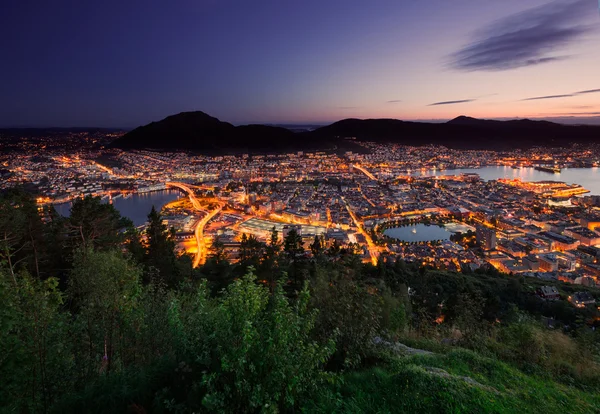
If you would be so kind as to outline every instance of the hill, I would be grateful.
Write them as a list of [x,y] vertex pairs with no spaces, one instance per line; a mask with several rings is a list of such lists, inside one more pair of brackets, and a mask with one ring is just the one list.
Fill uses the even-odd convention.
[[534,146],[551,146],[555,147],[577,143],[594,143],[600,138],[600,126],[575,126],[558,124],[546,121],[518,120],[502,121],[477,119],[461,116],[445,123],[432,123],[410,122],[391,119],[346,119],[316,130],[312,133],[324,139],[335,137],[354,137],[360,140],[370,140],[380,142],[390,142],[408,145],[421,145],[436,144],[458,149],[478,149],[501,150],[516,148],[526,148]]
[[323,148],[327,144],[308,140],[298,140],[296,134],[290,130],[282,127],[262,125],[252,125],[236,126],[212,117],[201,111],[186,112],[170,116],[160,121],[136,128],[114,142],[113,147],[125,149],[143,149],[191,150],[206,153],[270,152]]
[[600,402],[598,394],[562,384],[551,379],[538,377],[524,373],[501,361],[459,348],[428,355],[416,355],[392,358],[386,365],[345,373],[341,382],[323,388],[316,399],[307,401],[306,412],[321,413],[483,413],[561,413],[565,411],[572,413],[586,413],[597,412]]
[[536,146],[563,146],[575,143],[594,143],[600,138],[600,126],[585,126],[565,125],[544,121],[536,121],[524,119],[503,121],[478,119],[465,116],[458,117],[445,123],[410,122],[393,119],[345,119],[311,131],[294,132],[289,129],[275,126],[255,125],[235,126],[199,111],[180,113],[135,129],[114,142],[112,146],[124,149],[153,149],[190,150],[205,153],[274,152],[325,149],[355,149],[355,145],[343,138],[353,137],[360,140],[395,143],[409,145],[423,145],[436,144],[458,149],[474,149],[503,150]]

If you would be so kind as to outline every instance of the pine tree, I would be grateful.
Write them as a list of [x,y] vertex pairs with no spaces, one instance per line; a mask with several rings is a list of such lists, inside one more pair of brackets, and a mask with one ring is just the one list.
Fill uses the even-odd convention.
[[148,216],[147,241],[146,265],[152,266],[158,270],[160,279],[164,281],[167,285],[172,287],[176,285],[180,280],[177,264],[177,259],[174,252],[175,245],[174,236],[174,231],[166,226],[163,222],[162,217],[153,206],[151,211]]
[[324,244],[322,238],[322,236],[316,235],[315,234],[314,240],[310,247],[312,253],[315,258],[319,258],[323,252],[324,250]]

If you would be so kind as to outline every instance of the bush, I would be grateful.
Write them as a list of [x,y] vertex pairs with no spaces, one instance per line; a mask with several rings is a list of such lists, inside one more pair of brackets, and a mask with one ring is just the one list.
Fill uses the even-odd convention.
[[[298,405],[299,397],[315,390],[327,377],[322,368],[335,349],[333,342],[329,341],[321,345],[312,340],[310,335],[315,323],[316,311],[307,311],[309,295],[306,287],[300,294],[296,303],[292,306],[286,298],[281,285],[277,285],[271,296],[267,287],[257,284],[253,273],[249,274],[233,283],[219,299],[208,299],[206,287],[202,288],[197,296],[196,309],[192,314],[201,315],[203,319],[201,326],[204,331],[202,336],[189,322],[195,323],[198,318],[178,319],[177,315],[191,313],[172,310],[175,329],[182,329],[182,335],[188,338],[188,350],[191,361],[201,361],[205,370],[201,380],[191,387],[202,394],[202,406],[212,412],[253,412],[258,411],[273,412]],[[190,340],[189,331],[197,333],[192,337],[199,341],[194,349]]]

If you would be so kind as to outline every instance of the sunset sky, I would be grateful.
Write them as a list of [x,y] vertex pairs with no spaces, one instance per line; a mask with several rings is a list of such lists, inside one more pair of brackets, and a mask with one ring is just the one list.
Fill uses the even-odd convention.
[[600,16],[597,0],[276,0],[172,0],[39,1],[7,0],[0,14],[1,85],[0,126],[97,126],[134,127],[183,111],[200,110],[232,123],[325,123],[348,117],[416,120],[449,119],[462,114],[484,118],[556,118],[581,117],[577,122],[600,122]]

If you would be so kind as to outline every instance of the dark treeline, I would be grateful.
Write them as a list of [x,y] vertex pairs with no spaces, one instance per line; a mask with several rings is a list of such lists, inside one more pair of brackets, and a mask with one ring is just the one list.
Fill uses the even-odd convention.
[[[425,343],[465,348],[506,362],[525,372],[597,393],[600,381],[598,333],[592,329],[598,320],[597,308],[576,309],[565,301],[545,302],[533,293],[541,282],[500,274],[493,270],[460,273],[442,272],[399,261],[383,261],[377,266],[362,263],[356,246],[328,245],[317,236],[306,250],[301,237],[292,230],[283,240],[274,230],[266,243],[243,234],[238,261],[230,263],[224,245],[217,240],[205,265],[193,270],[190,256],[175,254],[174,235],[154,209],[150,214],[148,230],[142,235],[111,206],[91,197],[74,201],[70,217],[62,217],[50,208],[39,208],[27,194],[13,190],[0,197],[0,412],[130,412],[134,413],[249,412],[292,412],[306,409],[327,389],[338,386],[344,375],[380,364],[389,354],[375,338],[414,344]],[[583,287],[560,284],[559,289],[567,295]],[[539,321],[553,318],[554,331],[543,327]]]

